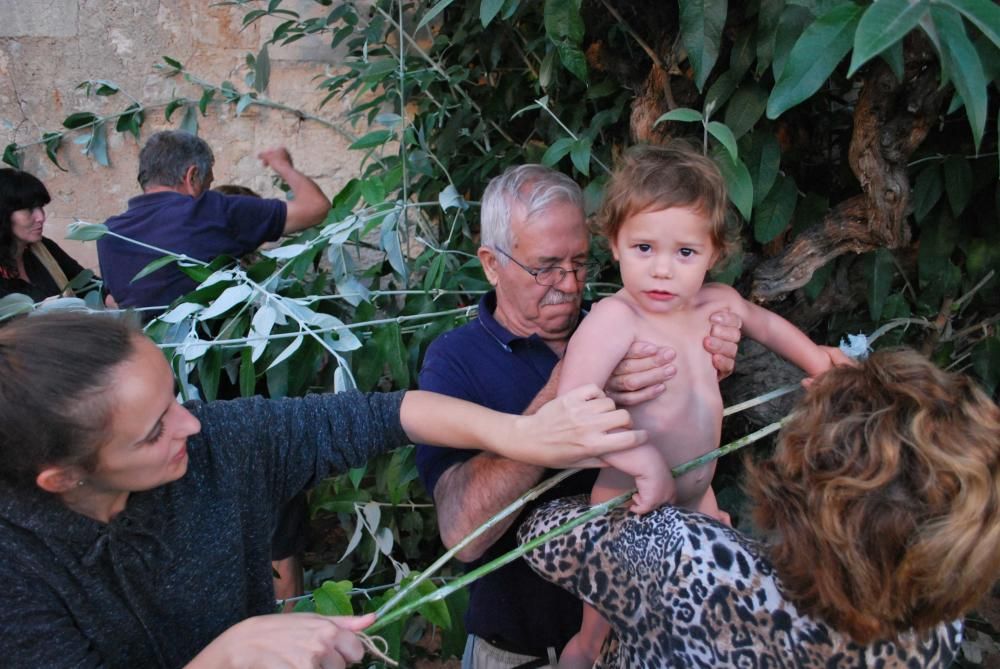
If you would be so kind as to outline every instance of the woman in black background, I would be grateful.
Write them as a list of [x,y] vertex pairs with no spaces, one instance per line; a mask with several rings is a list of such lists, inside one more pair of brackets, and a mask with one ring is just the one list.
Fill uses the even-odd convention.
[[74,294],[67,288],[69,281],[85,270],[54,242],[42,235],[46,217],[44,208],[52,199],[42,182],[29,173],[13,169],[1,169],[0,174],[0,297],[13,293],[24,293],[37,302],[49,297]]

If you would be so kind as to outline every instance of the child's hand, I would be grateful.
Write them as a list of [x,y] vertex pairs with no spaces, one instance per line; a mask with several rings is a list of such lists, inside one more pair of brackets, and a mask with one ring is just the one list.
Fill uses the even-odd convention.
[[676,485],[668,470],[651,475],[641,475],[634,478],[637,491],[632,498],[632,504],[628,510],[641,515],[650,512],[667,503],[672,503],[676,501]]
[[[839,347],[819,346],[818,348],[827,355],[830,363],[828,369],[835,366],[858,366],[858,362],[844,353]],[[819,374],[804,378],[800,384],[807,389],[819,375]]]

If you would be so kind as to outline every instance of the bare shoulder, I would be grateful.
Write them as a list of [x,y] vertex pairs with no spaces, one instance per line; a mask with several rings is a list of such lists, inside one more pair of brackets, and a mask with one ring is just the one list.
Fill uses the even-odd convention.
[[742,307],[744,299],[737,290],[728,285],[720,283],[707,283],[702,286],[695,299],[698,307],[714,307],[718,309],[729,309],[734,310]]
[[603,298],[592,306],[587,320],[596,316],[602,320],[615,320],[621,322],[624,318],[627,322],[634,320],[638,314],[634,305],[624,298],[616,294]]

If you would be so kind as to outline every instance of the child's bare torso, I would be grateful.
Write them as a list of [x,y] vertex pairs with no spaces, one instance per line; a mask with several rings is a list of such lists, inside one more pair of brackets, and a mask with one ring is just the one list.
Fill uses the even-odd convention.
[[[631,306],[636,316],[634,339],[674,348],[677,354],[676,363],[677,373],[665,392],[648,402],[629,408],[635,427],[648,430],[649,443],[657,447],[671,468],[681,465],[718,447],[721,435],[723,405],[715,369],[710,354],[703,348],[703,340],[710,332],[709,316],[726,305],[711,298],[713,291],[706,287],[691,302],[690,307],[663,314],[652,314],[640,311],[627,297],[614,296],[607,299],[621,299]],[[715,469],[715,460],[676,478],[677,504],[692,507],[699,501],[711,484]]]

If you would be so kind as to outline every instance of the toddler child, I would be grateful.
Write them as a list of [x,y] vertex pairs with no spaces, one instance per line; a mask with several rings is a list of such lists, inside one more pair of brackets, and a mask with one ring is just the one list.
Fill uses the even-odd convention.
[[[704,282],[707,272],[725,259],[737,245],[726,225],[726,188],[716,164],[687,145],[679,142],[664,147],[642,146],[631,149],[611,177],[600,216],[601,227],[620,266],[623,289],[596,304],[570,339],[559,379],[559,394],[591,382],[602,387],[633,341],[639,340],[675,348],[677,374],[668,392],[630,409],[635,427],[649,431],[646,445],[604,458],[610,466],[602,470],[593,489],[591,501],[598,504],[636,486],[631,511],[644,514],[667,502],[702,512],[728,524],[728,516],[718,508],[711,484],[716,462],[708,463],[674,479],[669,470],[719,447],[723,407],[716,371],[701,342],[708,333],[709,314],[728,309],[742,317],[743,333],[796,364],[812,377],[826,371],[832,364],[831,355],[785,319],[742,298],[731,286]],[[560,668],[591,668],[609,627],[596,611],[585,605],[582,629],[567,645],[560,659]]]

